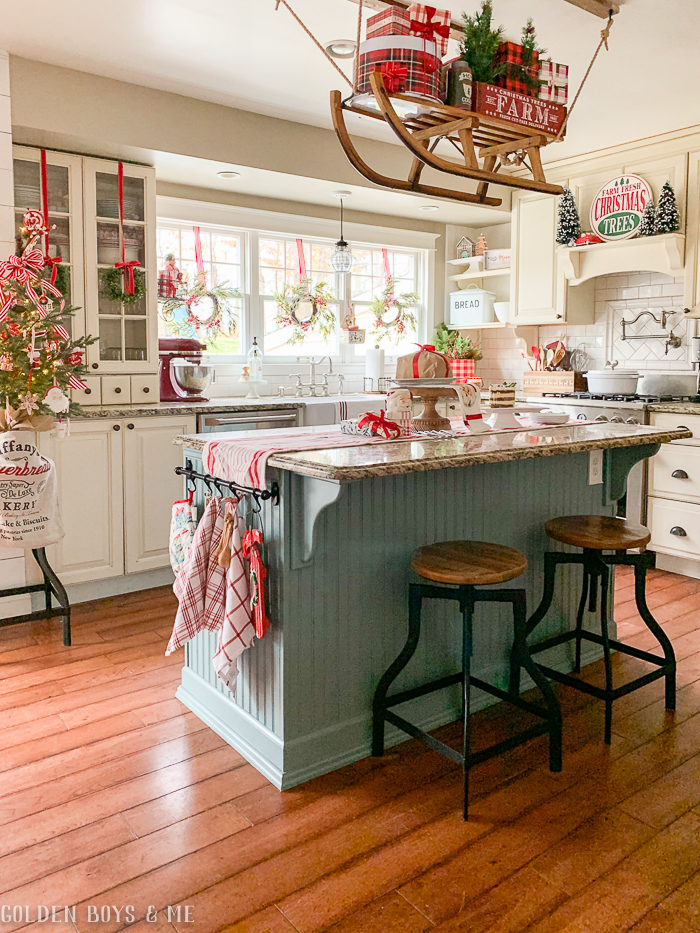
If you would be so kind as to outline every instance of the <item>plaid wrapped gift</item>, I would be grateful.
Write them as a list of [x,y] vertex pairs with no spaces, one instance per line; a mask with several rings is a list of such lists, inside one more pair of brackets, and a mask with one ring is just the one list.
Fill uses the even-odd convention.
[[451,15],[450,11],[438,9],[417,3],[411,3],[407,11],[410,22],[410,31],[413,36],[436,42],[439,56],[443,56],[447,53],[448,43],[450,33]]
[[410,20],[407,10],[395,7],[390,7],[368,18],[366,26],[366,38],[370,39],[385,36],[410,35]]
[[399,427],[401,437],[407,437],[411,435],[411,430],[412,412],[410,411],[403,410],[396,412],[392,412],[391,418]]
[[358,94],[371,93],[369,80],[372,73],[379,70],[382,74],[388,94],[406,94],[424,97],[434,100],[439,100],[439,60],[437,56],[435,43],[412,37],[390,36],[367,40],[361,44],[358,77]]
[[[528,96],[537,96],[536,84],[539,82],[539,52],[533,51],[531,57],[531,62],[526,70],[523,60],[523,46],[517,43],[503,42],[498,46],[494,60],[494,67],[503,69],[503,73],[494,80],[494,85]],[[522,70],[530,71],[536,86],[531,87],[521,78]]]
[[539,99],[565,105],[568,101],[568,94],[569,66],[546,61],[539,64],[539,80],[540,84]]

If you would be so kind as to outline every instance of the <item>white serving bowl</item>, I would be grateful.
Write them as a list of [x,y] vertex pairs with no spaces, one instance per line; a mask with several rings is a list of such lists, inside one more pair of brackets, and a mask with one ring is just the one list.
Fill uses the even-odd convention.
[[638,371],[612,370],[594,370],[586,372],[588,391],[592,394],[623,395],[631,395],[636,394],[639,375]]

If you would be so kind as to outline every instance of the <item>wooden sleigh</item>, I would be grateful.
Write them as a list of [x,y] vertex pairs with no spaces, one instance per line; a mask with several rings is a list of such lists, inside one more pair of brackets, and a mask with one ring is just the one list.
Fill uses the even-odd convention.
[[[557,195],[562,193],[562,186],[546,182],[539,149],[555,140],[554,135],[474,112],[408,95],[396,94],[389,96],[381,72],[374,72],[370,77],[371,88],[379,110],[360,107],[350,99],[343,101],[339,91],[331,91],[331,108],[335,131],[345,153],[356,170],[372,183],[382,187],[438,198],[443,198],[488,206],[499,206],[503,200],[488,196],[488,186],[493,183],[509,187]],[[392,178],[373,170],[360,156],[348,132],[344,115],[345,110],[385,121],[413,156],[407,179]],[[421,174],[426,165],[441,172],[476,180],[478,184],[475,193],[421,184]],[[437,154],[435,150],[440,139],[447,139],[461,155],[461,161],[452,161]],[[403,118],[397,115],[393,100],[405,101],[416,106],[417,113]],[[500,169],[511,161],[530,170],[531,177],[501,173]]]

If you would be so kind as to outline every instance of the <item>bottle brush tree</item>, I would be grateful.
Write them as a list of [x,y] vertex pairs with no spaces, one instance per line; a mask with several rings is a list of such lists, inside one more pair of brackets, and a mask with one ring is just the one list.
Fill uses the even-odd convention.
[[650,198],[647,202],[644,209],[641,220],[638,235],[644,237],[652,236],[657,233],[656,208],[653,198]]
[[558,211],[558,221],[556,235],[556,242],[561,245],[572,246],[581,235],[581,223],[573,192],[565,185],[563,193],[559,198]]
[[676,232],[680,229],[680,218],[674,190],[668,180],[663,186],[662,190],[659,196],[656,212],[656,232],[660,234],[664,234]]

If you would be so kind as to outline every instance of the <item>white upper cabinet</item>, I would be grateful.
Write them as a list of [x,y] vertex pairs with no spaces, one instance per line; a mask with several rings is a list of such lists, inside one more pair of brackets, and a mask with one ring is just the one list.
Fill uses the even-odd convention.
[[89,368],[101,373],[147,372],[157,368],[157,281],[155,263],[155,180],[153,170],[146,167],[123,164],[123,205],[124,261],[140,263],[133,268],[136,284],[145,283],[145,295],[137,299],[135,294],[124,301],[114,300],[114,290],[125,293],[124,273],[114,265],[122,261],[119,218],[118,163],[86,158],[83,163],[85,212],[85,257],[88,331],[99,339],[88,351]]
[[[134,274],[145,286],[145,294],[137,300],[114,301],[114,292],[124,292],[124,274],[114,266],[122,260],[119,215],[118,162],[61,153],[47,150],[47,183],[49,219],[56,229],[50,232],[49,255],[62,258],[58,270],[58,284],[72,305],[79,308],[70,325],[75,336],[91,335],[99,339],[87,351],[87,364],[94,375],[154,373],[158,367],[157,330],[157,278],[155,256],[155,173],[152,168],[123,163],[124,260],[139,262]],[[16,221],[18,228],[25,209],[43,209],[39,150],[16,145],[13,149]]]
[[[64,295],[67,304],[79,309],[66,325],[74,337],[85,336],[84,291],[82,157],[47,150],[47,186],[49,220],[54,229],[49,232],[49,257],[61,259],[57,266],[56,283]],[[41,154],[39,149],[13,146],[14,180],[15,230],[18,235],[25,211],[30,209],[42,211]],[[37,248],[45,251],[45,242],[43,237]]]

